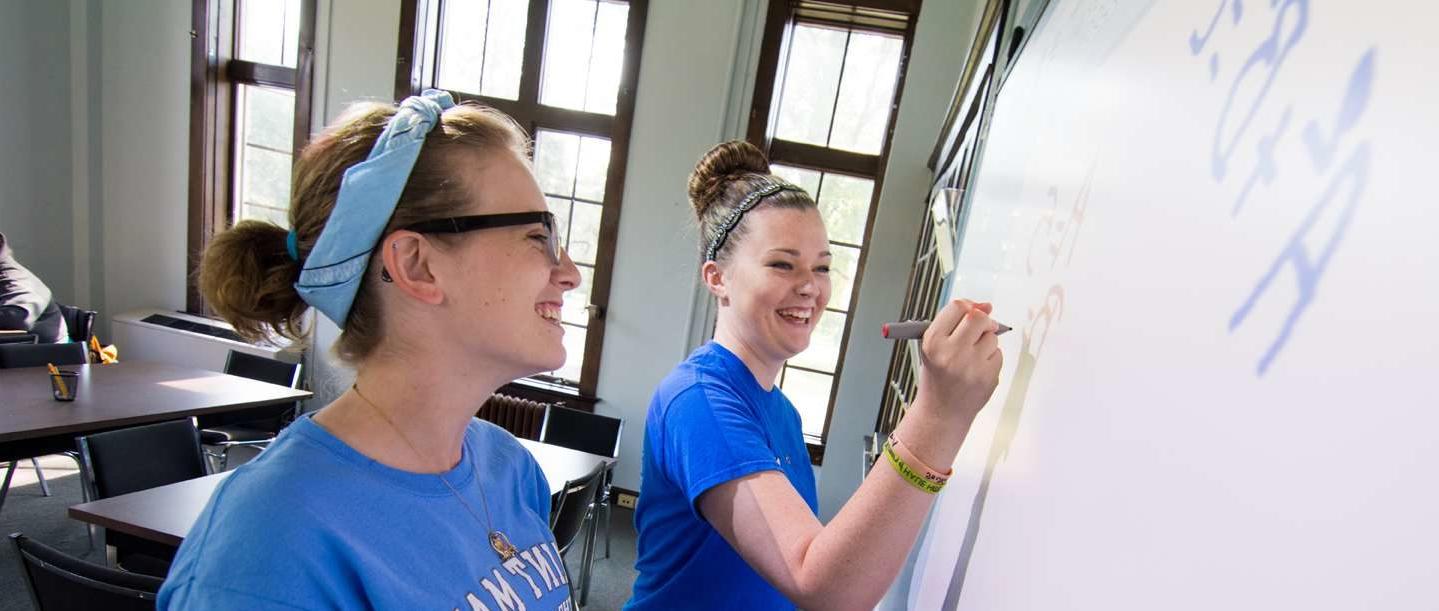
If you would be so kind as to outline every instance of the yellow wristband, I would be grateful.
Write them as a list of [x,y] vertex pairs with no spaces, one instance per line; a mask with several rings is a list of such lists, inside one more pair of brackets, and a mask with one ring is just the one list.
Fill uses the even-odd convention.
[[891,433],[888,439],[893,448],[896,455],[913,470],[929,481],[940,484],[945,484],[953,472],[952,468],[946,470],[942,473],[923,461],[905,444],[896,436]]
[[931,494],[938,493],[945,485],[944,481],[936,482],[930,481],[912,469],[895,453],[892,443],[887,441],[884,447],[884,453],[890,463],[903,479],[920,490]]

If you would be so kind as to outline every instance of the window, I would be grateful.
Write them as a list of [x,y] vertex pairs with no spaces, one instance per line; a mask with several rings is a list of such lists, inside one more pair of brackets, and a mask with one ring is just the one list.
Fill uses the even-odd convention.
[[774,173],[804,188],[815,197],[828,229],[833,260],[831,299],[807,350],[785,363],[778,383],[800,412],[803,432],[817,464],[827,433],[849,331],[849,318],[862,274],[868,239],[919,2],[874,0],[841,3],[798,0],[773,0],[767,18],[748,137],[767,151]]
[[511,115],[533,137],[535,173],[566,246],[582,275],[582,286],[566,294],[562,315],[568,361],[558,370],[532,378],[526,387],[507,391],[547,400],[578,400],[578,407],[592,407],[599,368],[606,307],[634,105],[634,90],[647,5],[646,0],[406,0],[403,5],[396,96],[403,97],[433,86],[450,91],[459,100],[474,100]]
[[195,0],[192,19],[192,52],[189,263],[190,279],[186,308],[200,314],[204,308],[193,279],[200,254],[211,236],[241,220],[263,220],[287,227],[292,159],[308,137],[315,0]]

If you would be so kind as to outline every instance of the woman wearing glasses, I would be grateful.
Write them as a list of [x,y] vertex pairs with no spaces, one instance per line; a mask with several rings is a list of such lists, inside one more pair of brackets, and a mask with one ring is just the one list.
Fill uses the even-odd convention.
[[554,224],[527,161],[528,140],[510,118],[490,109],[454,105],[447,93],[428,91],[399,105],[359,105],[307,147],[296,163],[288,232],[272,224],[246,221],[216,237],[203,256],[200,287],[209,303],[248,339],[275,333],[298,338],[307,308],[313,307],[343,330],[334,351],[357,371],[354,385],[332,403],[290,425],[265,452],[222,482],[182,546],[159,598],[160,609],[563,608],[569,601],[568,581],[549,530],[549,485],[531,456],[508,433],[473,418],[480,405],[500,384],[561,366],[566,358],[559,321],[563,294],[579,284],[578,269],[557,246]]
[[719,302],[714,339],[691,354],[657,387],[646,418],[643,472],[637,513],[639,574],[628,609],[872,609],[897,574],[973,418],[994,390],[1002,360],[988,305],[955,300],[937,315],[922,341],[923,363],[918,393],[886,449],[886,455],[829,524],[819,522],[815,481],[796,410],[775,383],[782,365],[805,349],[830,296],[830,252],[825,226],[815,202],[804,191],[770,174],[767,159],[751,144],[733,141],[714,148],[701,159],[690,178],[689,192],[699,220],[703,254],[702,281]]

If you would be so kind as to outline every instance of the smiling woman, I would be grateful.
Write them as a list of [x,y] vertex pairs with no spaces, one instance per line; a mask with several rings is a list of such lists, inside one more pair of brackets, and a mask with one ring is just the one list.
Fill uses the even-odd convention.
[[[209,302],[245,336],[300,335],[306,310],[312,306],[343,329],[335,350],[358,370],[355,385],[331,404],[289,426],[260,457],[240,468],[218,487],[181,548],[158,601],[162,608],[457,608],[564,607],[570,604],[569,587],[549,525],[550,489],[533,458],[509,433],[473,418],[479,403],[506,381],[561,366],[566,356],[559,316],[565,292],[575,288],[581,275],[557,242],[555,223],[527,160],[528,140],[509,117],[490,108],[454,104],[449,94],[431,90],[395,105],[368,104],[355,107],[305,149],[297,164],[289,212],[291,232],[268,222],[246,221],[217,237],[205,253],[200,284]],[[284,540],[291,548],[279,555],[258,540]]]
[[700,224],[704,284],[719,303],[714,340],[696,350],[658,385],[647,414],[641,495],[636,514],[639,574],[628,609],[715,609],[872,608],[897,573],[933,497],[948,476],[925,465],[950,463],[973,417],[993,390],[1001,361],[988,305],[956,300],[937,317],[924,341],[925,378],[904,428],[891,437],[905,440],[886,447],[894,469],[876,469],[828,526],[817,521],[816,487],[802,432],[800,412],[775,382],[786,362],[807,350],[832,294],[830,271],[835,256],[821,210],[804,190],[772,174],[763,153],[747,142],[728,142],[715,147],[700,160],[690,178],[689,191]]

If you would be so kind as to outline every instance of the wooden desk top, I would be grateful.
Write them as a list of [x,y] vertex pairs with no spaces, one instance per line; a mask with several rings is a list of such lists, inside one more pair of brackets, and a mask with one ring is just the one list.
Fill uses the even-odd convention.
[[[231,472],[224,472],[155,488],[72,506],[67,511],[71,518],[167,545],[178,546],[194,524],[215,489]],[[587,474],[600,464],[614,464],[615,459],[520,438],[521,444],[532,453],[548,480],[552,496],[558,493],[567,481],[577,479]]]
[[79,434],[106,429],[288,402],[311,397],[310,392],[211,371],[148,362],[132,361],[106,365],[67,366],[61,369],[79,372],[77,399],[71,403],[53,400],[49,377],[44,367],[0,369],[0,443],[65,434]]

